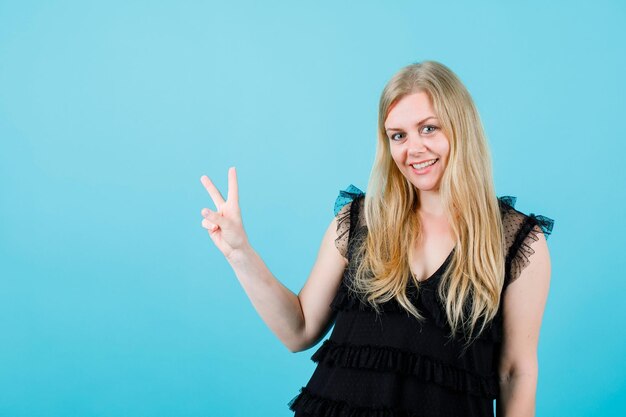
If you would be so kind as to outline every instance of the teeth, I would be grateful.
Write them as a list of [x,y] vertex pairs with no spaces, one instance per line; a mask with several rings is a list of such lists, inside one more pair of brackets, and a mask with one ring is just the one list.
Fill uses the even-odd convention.
[[429,161],[420,164],[416,164],[412,165],[415,169],[421,169],[433,164],[438,160],[436,159]]

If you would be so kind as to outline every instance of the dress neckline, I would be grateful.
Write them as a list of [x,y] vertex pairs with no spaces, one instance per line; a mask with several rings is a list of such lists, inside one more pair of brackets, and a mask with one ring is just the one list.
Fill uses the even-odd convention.
[[[418,280],[419,286],[424,286],[431,283],[431,281],[433,281],[442,274],[444,270],[451,258],[456,248],[456,245],[455,245],[441,265],[438,267],[436,271],[432,273],[429,277],[423,280],[419,281]],[[409,282],[414,283],[413,279]]]

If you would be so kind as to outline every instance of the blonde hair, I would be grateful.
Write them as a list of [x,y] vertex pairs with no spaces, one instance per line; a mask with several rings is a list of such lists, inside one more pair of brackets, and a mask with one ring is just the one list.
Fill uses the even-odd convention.
[[406,66],[397,72],[386,85],[380,97],[377,150],[364,201],[364,215],[369,234],[357,243],[356,255],[359,259],[352,285],[378,313],[380,304],[395,298],[404,309],[419,320],[424,319],[406,296],[407,280],[412,279],[419,292],[419,282],[410,270],[411,250],[421,237],[421,225],[417,210],[420,204],[416,189],[399,170],[393,161],[384,124],[391,107],[404,96],[417,92],[427,92],[443,132],[450,141],[449,159],[440,184],[441,199],[456,243],[450,262],[442,274],[437,293],[445,308],[448,323],[452,331],[451,338],[460,331],[466,338],[466,348],[471,343],[475,328],[482,322],[476,338],[498,311],[501,291],[504,282],[505,262],[503,228],[492,176],[491,160],[486,137],[477,111],[469,93],[457,76],[446,66],[435,61],[425,61]]

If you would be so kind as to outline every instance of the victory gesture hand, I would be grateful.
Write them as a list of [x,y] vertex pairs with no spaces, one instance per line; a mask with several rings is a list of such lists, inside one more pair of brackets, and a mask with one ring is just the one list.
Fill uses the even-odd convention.
[[202,226],[207,229],[209,235],[217,247],[224,255],[228,260],[232,256],[233,252],[242,248],[249,242],[243,227],[238,198],[238,189],[236,172],[235,167],[230,167],[228,173],[228,199],[225,201],[219,191],[207,176],[203,175],[200,179],[215,204],[217,211],[213,211],[207,208],[202,209],[201,214],[204,218],[202,222]]

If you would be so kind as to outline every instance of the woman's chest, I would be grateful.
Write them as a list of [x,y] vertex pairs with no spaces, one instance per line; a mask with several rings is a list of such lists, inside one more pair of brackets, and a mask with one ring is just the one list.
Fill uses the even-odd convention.
[[451,253],[455,245],[452,232],[449,226],[446,222],[431,222],[422,226],[421,238],[417,240],[409,255],[409,265],[411,270],[416,277],[418,281],[425,281],[432,277],[443,265]]

